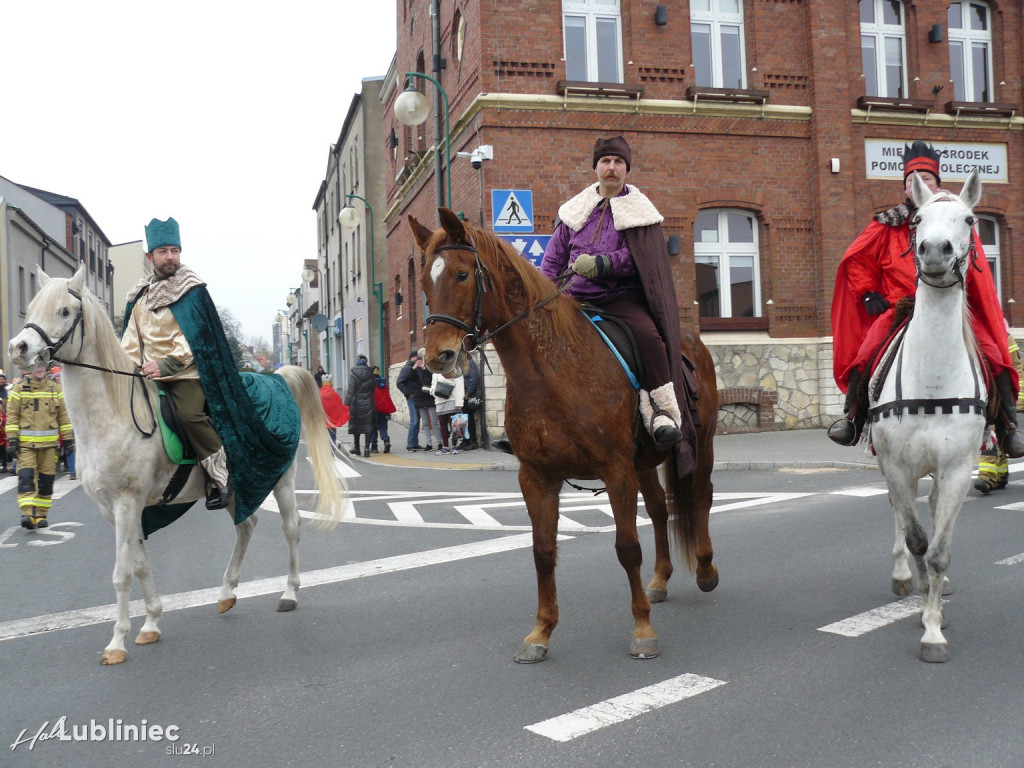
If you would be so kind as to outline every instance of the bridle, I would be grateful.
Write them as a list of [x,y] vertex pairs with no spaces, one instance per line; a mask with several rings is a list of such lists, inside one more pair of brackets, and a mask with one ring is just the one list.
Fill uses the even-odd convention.
[[[79,307],[71,326],[58,340],[55,344],[43,329],[35,323],[26,323],[24,327],[34,330],[42,339],[49,354],[51,360],[55,360],[64,364],[73,364],[56,356],[56,352],[62,348],[70,339],[83,320],[82,305],[82,296],[68,286],[67,290],[70,295],[79,301]],[[84,324],[83,331],[80,341],[79,354],[84,343]]]
[[460,250],[473,253],[475,264],[474,270],[476,287],[472,325],[452,316],[439,313],[430,313],[425,320],[426,326],[437,321],[446,323],[466,332],[461,342],[462,350],[468,353],[476,350],[513,324],[524,318],[533,311],[542,307],[563,293],[574,273],[568,270],[557,278],[558,287],[555,293],[538,302],[532,307],[524,310],[494,330],[484,332],[483,327],[483,295],[493,288],[490,273],[486,265],[481,262],[478,249],[471,243],[465,244],[449,244],[437,246],[433,251]]
[[981,272],[976,262],[977,254],[973,232],[973,220],[971,224],[971,233],[967,250],[953,261],[952,268],[957,277],[956,282],[943,285],[939,285],[928,281],[922,272],[917,250],[917,227],[920,222],[920,210],[936,202],[946,202],[957,200],[956,196],[946,192],[943,196],[937,195],[933,197],[922,206],[910,221],[910,239],[908,251],[914,255],[915,265],[918,280],[931,287],[943,289],[958,285],[963,289],[965,285],[965,272],[961,269],[969,256],[971,268]]
[[78,354],[80,354],[84,344],[85,334],[83,318],[83,301],[80,293],[67,286],[67,292],[80,303],[71,326],[55,343],[39,325],[29,322],[23,326],[36,332],[45,344],[44,350],[49,352],[49,359],[63,365],[91,369],[111,374],[124,375],[133,377],[130,405],[134,426],[145,437],[150,437],[155,433],[157,425],[155,413],[146,386],[142,386],[143,395],[148,408],[153,426],[148,432],[140,426],[135,416],[134,402],[136,381],[146,379],[139,368],[134,371],[123,371],[58,357],[57,353],[73,336],[80,325],[81,329]]

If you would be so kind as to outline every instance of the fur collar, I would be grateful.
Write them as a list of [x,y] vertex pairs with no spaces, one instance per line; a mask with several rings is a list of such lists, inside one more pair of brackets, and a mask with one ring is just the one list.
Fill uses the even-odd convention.
[[[611,207],[615,229],[619,231],[661,223],[664,219],[649,199],[635,186],[626,185],[627,194],[611,198]],[[573,230],[579,231],[584,227],[592,212],[603,199],[599,193],[599,185],[595,183],[562,205],[558,212],[559,219]]]
[[183,264],[172,277],[158,281],[153,275],[143,278],[129,290],[126,301],[131,302],[138,299],[141,293],[146,292],[145,300],[147,308],[154,311],[172,304],[176,302],[189,291],[194,288],[205,284],[196,274]]

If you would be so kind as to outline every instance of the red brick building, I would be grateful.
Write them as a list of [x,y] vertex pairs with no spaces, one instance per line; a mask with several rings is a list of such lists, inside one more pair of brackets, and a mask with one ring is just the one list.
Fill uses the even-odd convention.
[[[727,429],[822,425],[838,411],[838,394],[832,382],[830,308],[836,267],[846,247],[874,214],[902,200],[900,153],[904,142],[924,138],[946,153],[942,183],[955,191],[974,165],[982,166],[985,189],[977,213],[1010,325],[1024,325],[1018,294],[1024,296],[1024,122],[1021,116],[1024,31],[1021,2],[928,0],[573,0],[439,0],[439,72],[435,70],[431,2],[398,0],[398,49],[395,68],[385,85],[386,213],[390,286],[387,314],[390,360],[398,362],[424,338],[418,288],[421,261],[404,217],[409,213],[432,225],[436,205],[433,119],[413,129],[398,123],[391,108],[411,71],[437,78],[449,99],[451,204],[472,222],[492,225],[491,190],[531,190],[534,233],[550,234],[558,206],[594,180],[590,154],[595,137],[623,134],[634,148],[629,179],[654,201],[664,216],[683,324],[698,325],[718,364],[719,386],[730,405],[721,416]],[[481,161],[479,170],[457,154],[483,146],[493,146],[493,159]],[[410,83],[433,99],[436,86],[417,76]]]

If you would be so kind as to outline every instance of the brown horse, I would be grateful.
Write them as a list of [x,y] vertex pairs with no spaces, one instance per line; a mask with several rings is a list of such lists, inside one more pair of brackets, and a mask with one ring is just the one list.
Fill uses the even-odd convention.
[[[519,480],[532,524],[534,557],[538,583],[538,620],[514,656],[518,663],[542,662],[558,618],[555,570],[560,487],[567,478],[600,479],[606,486],[616,525],[615,550],[628,577],[635,627],[629,653],[637,659],[658,656],[658,639],[650,621],[650,604],[667,598],[667,583],[673,571],[667,529],[671,504],[675,533],[688,568],[696,568],[698,587],[708,592],[719,584],[707,525],[712,499],[713,438],[717,415],[717,393],[713,360],[698,337],[684,333],[682,351],[694,364],[699,387],[696,471],[681,480],[675,471],[665,471],[668,497],[659,482],[657,469],[672,453],[658,453],[645,433],[637,444],[638,397],[616,360],[572,298],[558,294],[554,284],[504,242],[488,232],[463,224],[451,210],[440,208],[441,230],[431,231],[410,216],[408,220],[426,260],[421,283],[430,311],[426,333],[427,366],[452,377],[467,369],[466,350],[491,338],[507,375],[505,427],[520,465]],[[645,592],[641,579],[641,554],[636,523],[638,489],[653,524],[656,547],[654,576]]]

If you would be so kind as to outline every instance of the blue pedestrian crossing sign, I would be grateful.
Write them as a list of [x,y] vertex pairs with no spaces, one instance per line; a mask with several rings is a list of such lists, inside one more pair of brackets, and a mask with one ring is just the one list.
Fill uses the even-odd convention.
[[533,207],[532,190],[492,190],[493,231],[497,233],[528,233],[534,231],[533,216]]
[[532,262],[535,266],[539,267],[541,263],[546,248],[551,238],[551,235],[500,235],[501,238],[513,246],[523,257]]

